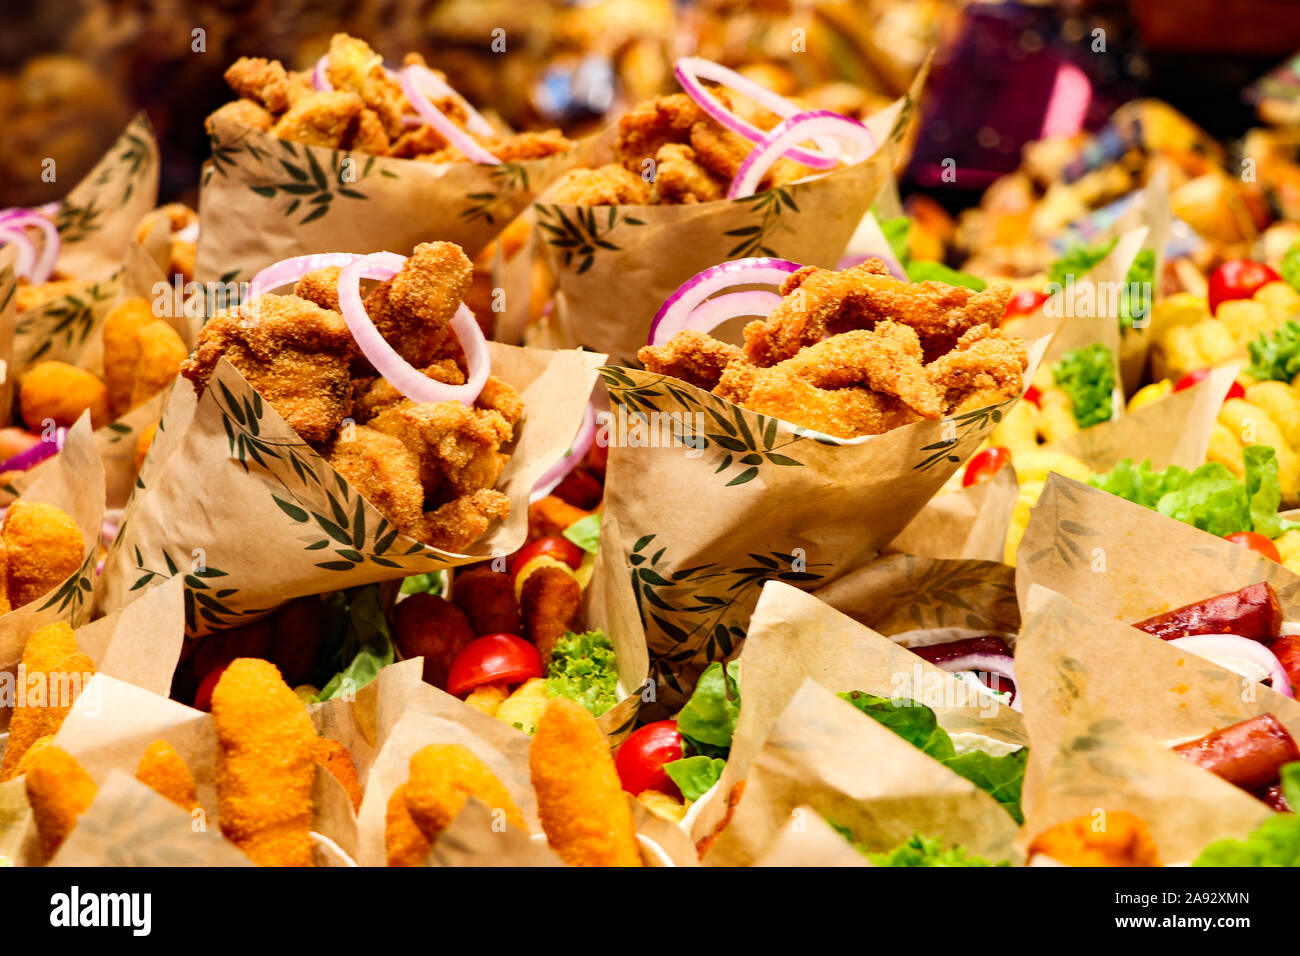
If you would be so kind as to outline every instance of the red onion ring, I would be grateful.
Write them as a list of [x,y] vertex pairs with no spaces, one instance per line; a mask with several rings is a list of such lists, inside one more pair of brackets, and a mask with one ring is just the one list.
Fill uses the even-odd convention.
[[554,464],[539,478],[530,495],[530,502],[534,502],[549,495],[561,482],[583,459],[592,446],[597,432],[595,410],[589,401],[587,405],[577,433],[571,446],[559,460]]
[[753,257],[729,261],[702,271],[685,282],[668,298],[656,313],[649,332],[648,343],[652,345],[662,345],[678,332],[695,326],[689,324],[693,313],[713,294],[723,289],[738,285],[763,284],[780,286],[790,274],[796,272],[802,266],[788,260],[766,257]]
[[759,141],[742,162],[728,190],[727,199],[735,199],[753,195],[764,175],[782,156],[794,156],[793,144],[807,140],[818,134],[861,148],[860,154],[852,162],[863,160],[878,148],[878,144],[868,128],[857,120],[827,110],[814,110],[796,114],[777,125]]
[[1209,660],[1235,673],[1241,673],[1223,662],[1223,658],[1234,658],[1255,664],[1268,674],[1271,688],[1279,694],[1294,699],[1295,695],[1287,672],[1275,655],[1265,645],[1251,639],[1232,634],[1213,634],[1209,635],[1196,635],[1169,640],[1167,643]]
[[452,386],[431,379],[405,361],[382,336],[366,312],[360,293],[361,277],[386,279],[396,274],[406,262],[406,258],[393,253],[381,252],[362,257],[344,267],[337,286],[341,312],[358,346],[377,371],[406,397],[418,403],[457,401],[471,406],[484,387],[490,368],[490,359],[486,340],[472,312],[461,303],[450,324],[465,353],[468,367],[467,381],[464,385]]
[[317,92],[328,92],[333,90],[333,86],[328,79],[327,72],[327,66],[329,57],[328,53],[321,56],[316,62],[313,69],[311,79],[313,87]]
[[[788,118],[801,112],[798,105],[718,63],[698,57],[684,57],[677,60],[674,67],[674,75],[688,96],[718,123],[752,142],[758,142],[766,136],[766,132],[729,111],[700,83],[700,77],[722,84],[751,99],[783,118]],[[815,169],[823,170],[833,168],[840,161],[837,152],[829,149],[825,141],[814,138],[824,152],[793,148],[786,153],[792,160]]]
[[753,290],[723,294],[707,300],[694,309],[686,319],[685,327],[706,332],[711,331],[729,319],[741,316],[767,316],[783,299],[778,293],[759,290]]
[[0,471],[25,471],[53,456],[62,450],[66,437],[66,428],[57,427],[52,441],[44,438],[39,442],[0,463]]
[[[992,653],[976,652],[953,657],[939,662],[935,665],[945,671],[951,673],[962,671],[975,671],[988,673],[1003,677],[1015,684],[1014,658],[1006,655]],[[1017,690],[1008,705],[1014,710],[1020,711],[1019,694]],[[985,684],[991,692],[1000,693]]]
[[478,144],[432,104],[424,90],[429,84],[446,86],[443,82],[426,67],[413,63],[399,72],[399,82],[407,99],[422,119],[431,125],[453,146],[459,149],[470,160],[481,164],[500,165],[500,160]]
[[[55,225],[48,217],[37,211],[24,209],[5,210],[0,219],[0,242],[13,242],[19,246],[19,260],[15,264],[15,271],[35,284],[46,282],[54,271],[61,245],[59,234]],[[33,227],[43,232],[44,239],[39,255],[36,255],[35,245],[23,230]],[[30,264],[23,266],[30,259]]]
[[[432,86],[437,95],[450,96],[457,100],[467,117],[466,126],[471,133],[485,137],[495,135],[496,131],[491,125],[471,104],[452,87],[430,70],[430,77],[425,80],[425,88]],[[312,87],[319,92],[328,92],[334,89],[328,78],[328,64],[329,54],[324,54],[317,60],[312,72]],[[424,122],[418,115],[404,114],[401,121],[407,126],[419,126]],[[391,78],[400,83],[399,72],[385,66],[385,73]]]
[[21,228],[8,229],[0,225],[0,246],[12,244],[17,251],[13,266],[14,274],[20,277],[29,279],[34,274],[38,255],[38,251],[34,242]]
[[[248,285],[247,301],[251,302],[262,294],[300,279],[311,272],[330,267],[346,267],[362,256],[351,253],[320,253],[286,258],[256,273]],[[377,278],[377,276],[367,276],[367,278]]]

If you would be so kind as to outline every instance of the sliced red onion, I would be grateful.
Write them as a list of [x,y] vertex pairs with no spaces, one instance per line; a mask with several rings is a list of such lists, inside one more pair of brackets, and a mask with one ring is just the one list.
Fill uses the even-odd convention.
[[1229,670],[1255,680],[1258,674],[1244,673],[1240,666],[1232,666],[1238,662],[1244,662],[1253,665],[1266,675],[1273,690],[1283,695],[1294,699],[1295,695],[1286,670],[1267,646],[1251,639],[1232,634],[1215,634],[1211,635],[1197,635],[1173,639],[1166,642],[1214,662]]
[[7,471],[26,471],[62,450],[66,436],[66,428],[60,427],[55,430],[53,440],[45,438],[21,452],[0,463],[0,472]]
[[448,97],[457,101],[466,114],[466,129],[472,134],[485,137],[496,136],[496,131],[492,126],[472,105],[444,80],[431,70],[422,67],[420,88],[425,95]]
[[405,396],[418,403],[458,401],[466,405],[472,405],[483,388],[490,369],[490,360],[486,340],[472,312],[464,304],[460,305],[450,324],[464,351],[468,367],[467,383],[455,386],[433,380],[404,360],[382,336],[366,312],[360,293],[361,277],[386,279],[396,274],[402,267],[407,258],[388,252],[379,252],[362,257],[344,267],[337,286],[341,312],[359,348],[378,372]]
[[711,331],[729,319],[741,316],[767,316],[783,299],[778,293],[759,290],[752,290],[719,295],[702,303],[687,318],[685,327],[702,331]]
[[[362,256],[351,253],[322,253],[287,258],[267,267],[256,274],[249,283],[247,301],[251,302],[259,296],[272,290],[299,280],[304,276],[320,269],[332,267],[346,267]],[[380,276],[367,276],[367,278],[377,278]]]
[[424,91],[430,87],[447,86],[426,67],[413,63],[399,72],[399,82],[407,99],[422,119],[434,127],[441,136],[458,149],[470,160],[481,164],[500,165],[500,160],[478,144],[471,136],[460,128],[433,105]]
[[727,198],[734,199],[753,195],[763,177],[778,160],[785,156],[793,157],[795,144],[819,136],[834,139],[856,150],[850,159],[847,149],[841,154],[850,162],[860,161],[876,150],[878,144],[868,128],[857,120],[826,110],[814,110],[796,114],[777,125],[755,145],[740,166],[728,190]]
[[[54,271],[61,245],[58,229],[47,216],[36,210],[5,210],[5,217],[0,220],[0,242],[14,242],[20,249],[19,259],[15,266],[15,272],[23,276],[33,283],[38,284],[47,281]],[[36,228],[43,233],[44,239],[38,256],[35,251],[35,246],[25,232],[26,228]],[[30,259],[30,265],[22,266]]]
[[[789,118],[801,112],[798,105],[749,79],[715,62],[697,57],[682,57],[675,62],[674,73],[679,83],[690,98],[715,120],[728,129],[756,144],[767,135],[765,131],[741,118],[724,107],[700,81],[701,78],[722,84],[751,99],[783,118]],[[815,169],[823,170],[833,168],[839,162],[839,152],[832,141],[817,137],[813,137],[822,151],[811,151],[796,147],[789,150],[787,154],[792,160]]]
[[0,225],[0,246],[13,245],[17,251],[13,266],[15,275],[30,280],[34,273],[39,254],[34,241],[20,228],[7,229]]
[[[884,263],[894,277],[902,281],[910,281],[906,272],[880,227],[872,212],[868,211],[855,230],[855,246],[866,253],[859,258],[858,264],[868,258],[878,258]],[[845,268],[841,263],[840,269]]]
[[702,271],[681,285],[660,307],[651,325],[648,341],[650,345],[662,345],[678,332],[695,326],[689,323],[693,313],[714,293],[733,286],[744,285],[781,285],[790,274],[796,272],[802,266],[788,260],[766,257],[755,257],[729,261]]
[[907,647],[909,651],[936,665],[972,653],[984,653],[1007,657],[1011,657],[1011,649],[1002,638],[994,635],[982,635],[939,643]]
[[[984,672],[1005,678],[1015,686],[1014,658],[1004,654],[981,652],[972,652],[936,662],[936,666],[949,673],[968,671]],[[1018,691],[1013,689],[1009,706],[1014,710],[1020,711],[1020,703]],[[1004,693],[1007,691],[999,691],[985,685],[992,693]]]
[[314,89],[319,92],[328,92],[334,89],[328,78],[327,71],[328,60],[329,58],[328,54],[324,54],[317,60],[312,72],[312,84]]
[[597,432],[594,407],[588,402],[580,426],[572,444],[563,457],[550,467],[539,479],[530,495],[530,502],[534,502],[549,495],[572,470],[581,462],[593,444]]

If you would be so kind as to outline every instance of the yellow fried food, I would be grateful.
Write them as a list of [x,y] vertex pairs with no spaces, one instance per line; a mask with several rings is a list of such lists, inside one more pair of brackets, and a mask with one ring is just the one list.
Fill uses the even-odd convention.
[[14,777],[21,776],[26,773],[35,757],[46,747],[53,743],[54,735],[46,735],[38,738],[29,746],[18,762]]
[[264,866],[313,866],[313,851],[310,833],[316,733],[304,707],[270,661],[240,657],[227,666],[212,693],[211,716],[217,739],[216,782],[221,832],[257,864]]
[[407,784],[397,786],[391,795],[386,808],[385,825],[385,845],[388,866],[418,866],[422,864],[432,844],[431,840],[424,835],[407,809]]
[[1039,834],[1029,848],[1029,854],[1042,853],[1069,866],[1100,867],[1160,867],[1157,847],[1145,822],[1134,814],[1124,811],[1104,811],[1101,815],[1084,815],[1053,826]]
[[410,776],[406,788],[406,805],[410,815],[426,838],[432,843],[451,824],[470,796],[477,798],[495,814],[499,811],[504,813],[506,822],[526,831],[524,818],[506,788],[479,758],[464,746],[453,744],[437,744],[424,747],[410,758]]
[[633,819],[605,738],[591,714],[584,707],[566,698],[553,699],[542,714],[530,751],[531,780],[537,797],[539,817],[551,848],[567,863],[574,866],[642,866]]
[[638,800],[655,815],[674,823],[680,823],[685,816],[689,806],[680,799],[661,791],[650,789],[637,795]]
[[1279,428],[1289,446],[1295,448],[1300,445],[1300,402],[1297,393],[1290,384],[1278,381],[1263,381],[1246,386],[1246,400],[1251,404],[1263,409]]
[[9,741],[0,765],[0,783],[18,774],[18,766],[24,755],[37,740],[49,734],[45,729],[45,711],[49,674],[78,651],[72,628],[64,622],[55,622],[36,631],[26,642],[21,661],[20,686],[22,692],[15,701],[9,728]]
[[1153,382],[1139,389],[1128,401],[1127,411],[1131,413],[1147,405],[1153,404],[1173,392],[1173,383],[1167,379],[1163,379],[1157,382]]
[[1008,530],[1004,553],[1004,564],[1015,566],[1016,556],[1021,540],[1029,522],[1032,509],[1036,504],[1045,485],[1044,480],[1035,480],[1021,482]]
[[137,331],[135,338],[138,348],[138,360],[133,371],[132,388],[127,408],[114,411],[119,415],[145,402],[171,385],[179,375],[181,364],[188,358],[188,352],[179,334],[166,322],[160,319],[152,322]]
[[508,686],[501,683],[483,684],[473,689],[465,699],[467,705],[489,716],[495,716],[500,706],[509,696]]
[[41,431],[51,420],[56,426],[71,427],[83,412],[89,411],[92,426],[97,429],[108,425],[113,419],[106,386],[92,373],[61,361],[44,361],[35,365],[23,376],[19,389],[19,402],[23,420],[31,431]]
[[1044,442],[1049,443],[1070,437],[1079,431],[1078,425],[1074,417],[1072,400],[1060,387],[1052,386],[1041,391],[1038,419],[1038,431],[1042,435]]
[[535,733],[538,722],[552,697],[547,688],[547,682],[541,678],[532,678],[521,685],[499,706],[495,714],[498,719],[530,735]]
[[1013,461],[1017,477],[1021,483],[1037,481],[1045,482],[1049,472],[1055,472],[1079,481],[1085,481],[1093,474],[1093,470],[1081,460],[1063,452],[1044,447],[1039,447],[1014,456]]
[[97,792],[95,783],[77,761],[65,750],[52,744],[43,748],[30,761],[25,780],[25,787],[42,850],[47,861],[52,857],[74,827],[78,818],[92,803]]
[[1300,500],[1300,457],[1285,440],[1281,430],[1265,410],[1243,399],[1227,399],[1221,409],[1217,420],[1227,427],[1242,445],[1260,444],[1273,447],[1276,453],[1279,481],[1283,502],[1289,505]]
[[117,304],[105,318],[102,331],[103,371],[114,416],[121,416],[130,406],[136,367],[140,356],[137,332],[156,320],[150,303],[142,297],[131,297]]
[[11,505],[7,511],[0,532],[6,550],[6,590],[11,607],[18,608],[40,598],[78,570],[83,559],[84,545],[83,537],[74,520],[60,508],[46,503],[20,501]]
[[136,773],[136,779],[184,810],[191,812],[199,807],[192,775],[183,759],[168,742],[160,739],[153,742],[147,746],[139,762]]
[[315,742],[314,760],[338,781],[348,795],[354,811],[359,811],[363,795],[355,765],[348,749],[340,742],[330,738],[320,737]]

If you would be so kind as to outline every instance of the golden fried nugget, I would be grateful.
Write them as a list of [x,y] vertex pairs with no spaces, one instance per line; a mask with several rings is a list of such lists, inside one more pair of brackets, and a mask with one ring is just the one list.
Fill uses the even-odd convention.
[[650,184],[637,173],[631,172],[617,164],[610,164],[593,169],[576,168],[569,171],[556,182],[549,192],[549,198],[554,202],[596,206],[635,205],[648,205],[651,201],[652,193]]
[[715,389],[729,362],[744,359],[744,353],[736,346],[715,339],[706,333],[696,330],[686,330],[676,334],[667,342],[658,346],[643,346],[636,355],[650,373],[671,375],[699,388],[710,390]]
[[98,429],[110,423],[113,418],[107,388],[93,373],[61,361],[42,361],[31,367],[22,378],[19,388],[19,400],[22,418],[31,431],[40,432],[49,420],[58,426],[71,427],[84,412],[89,412],[92,427]]
[[482,636],[497,633],[520,634],[521,623],[518,607],[510,577],[507,573],[494,571],[488,562],[457,570],[453,579],[452,600],[466,616],[475,636]]
[[363,103],[360,97],[350,92],[331,91],[327,92],[314,92],[299,99],[277,120],[271,131],[273,135],[282,139],[300,142],[313,146],[336,149],[341,147],[353,123],[363,108]]
[[526,831],[526,822],[506,788],[478,757],[465,747],[455,744],[436,744],[424,747],[410,758],[410,777],[406,785],[406,805],[411,817],[427,839],[433,843],[451,824],[470,796],[477,798],[495,814],[500,810],[508,823]]
[[104,380],[107,386],[114,416],[119,417],[130,408],[136,368],[140,358],[140,345],[136,333],[156,320],[151,305],[145,298],[130,297],[115,305],[105,318],[102,330]]
[[271,663],[256,658],[238,658],[228,665],[212,692],[211,713],[218,744],[216,771],[218,809],[222,833],[259,866],[313,866],[313,846],[310,834],[317,735],[305,708]]
[[179,334],[165,321],[160,319],[152,322],[137,331],[135,338],[138,351],[138,360],[133,370],[132,391],[125,412],[138,406],[169,387],[179,374],[182,363],[188,358],[189,352]]
[[385,845],[388,866],[422,866],[433,842],[423,834],[408,810],[406,800],[408,784],[403,784],[394,789],[387,804],[385,819]]
[[578,631],[582,597],[582,587],[574,576],[565,568],[542,566],[531,572],[523,582],[520,598],[520,610],[525,637],[535,645],[544,660],[548,659],[555,645],[569,631]]
[[657,198],[661,204],[681,204],[716,201],[725,198],[728,184],[700,164],[693,149],[685,144],[669,143],[661,147],[655,157],[655,185]]
[[343,430],[326,459],[355,489],[398,529],[409,536],[420,539],[424,536],[424,487],[421,481],[420,461],[399,438],[378,431],[365,425],[358,425]]
[[82,534],[75,522],[67,513],[54,505],[18,500],[7,509],[0,531],[6,550],[6,588],[11,607],[18,608],[42,597],[79,569],[83,559],[85,545]]
[[142,755],[136,771],[136,779],[184,810],[191,812],[199,807],[192,775],[183,759],[169,743],[160,739],[148,745]]
[[25,779],[26,792],[45,859],[50,860],[76,824],[78,817],[88,809],[97,794],[96,784],[77,761],[65,750],[53,744],[43,748],[30,762]]
[[23,776],[30,767],[32,762],[40,751],[54,742],[54,734],[39,737],[29,746],[19,761],[13,776]]
[[229,121],[260,132],[269,132],[274,122],[272,114],[258,103],[250,99],[242,98],[222,105],[205,119],[205,128],[210,134],[216,129],[216,121]]
[[356,768],[350,753],[343,744],[331,738],[319,737],[314,744],[314,760],[334,777],[342,786],[348,795],[354,810],[359,812],[363,795]]
[[336,312],[340,310],[337,288],[338,280],[343,267],[330,266],[307,273],[298,280],[294,287],[292,294],[314,303],[324,309]]
[[1042,853],[1062,863],[1072,866],[1095,867],[1159,867],[1158,849],[1145,821],[1130,812],[1113,810],[1101,816],[1085,815],[1055,825],[1040,833],[1029,847],[1028,854]]
[[642,866],[633,817],[609,751],[609,743],[590,713],[579,704],[566,698],[556,698],[550,702],[540,718],[530,750],[530,768],[540,819],[550,846],[566,863],[575,866]]
[[43,283],[33,284],[21,279],[18,285],[15,298],[16,311],[20,314],[47,304],[57,299],[72,295],[84,290],[90,284],[81,280],[67,279],[57,279]]
[[227,68],[223,77],[229,86],[241,96],[260,103],[273,113],[282,112],[289,108],[291,80],[281,62],[251,57],[241,57]]
[[503,520],[510,514],[510,500],[506,495],[493,489],[483,489],[455,498],[431,512],[426,513],[423,540],[435,547],[452,552],[462,552],[485,533],[494,521]]
[[350,91],[358,95],[366,108],[372,112],[385,134],[383,146],[376,153],[387,149],[389,137],[397,136],[405,130],[403,115],[407,110],[407,103],[399,83],[385,69],[382,58],[363,40],[339,32],[332,36],[329,46],[326,73],[330,83],[336,90]]

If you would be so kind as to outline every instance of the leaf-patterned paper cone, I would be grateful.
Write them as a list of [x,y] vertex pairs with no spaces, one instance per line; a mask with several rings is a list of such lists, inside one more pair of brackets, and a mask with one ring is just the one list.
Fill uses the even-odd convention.
[[79,648],[95,662],[97,672],[122,680],[164,697],[170,693],[174,672],[180,658],[185,629],[183,581],[174,579],[122,609],[76,629],[75,635]]
[[993,861],[1019,858],[1014,843],[1018,826],[992,797],[864,714],[826,688],[807,677],[780,714],[749,769],[743,794],[733,817],[703,861],[707,865],[747,865],[755,861],[776,838],[794,810],[806,805],[837,825],[849,828],[857,841],[873,852],[890,850],[916,833],[957,845]]
[[[15,380],[26,367],[40,358],[75,362],[115,299],[123,262],[139,220],[156,205],[159,165],[157,144],[147,118],[142,113],[133,120],[93,170],[60,202],[54,217],[61,243],[56,272],[64,277],[86,282],[86,287],[16,315],[11,355],[0,355],[9,361]],[[2,343],[8,333],[0,333]]]
[[53,460],[55,464],[29,486],[19,500],[58,506],[74,520],[82,535],[84,560],[78,569],[40,598],[0,616],[0,667],[13,669],[18,663],[29,636],[40,627],[61,619],[76,628],[90,620],[96,554],[99,544],[104,504],[104,472],[94,445],[87,415],[83,415],[68,431],[63,449]]
[[695,820],[691,837],[698,840],[712,831],[722,817],[730,789],[748,775],[755,758],[781,714],[806,678],[834,692],[861,691],[890,699],[916,699],[933,710],[941,726],[952,733],[971,732],[1013,744],[1025,745],[1027,740],[1020,715],[890,640],[817,598],[789,585],[774,581],[765,585],[753,614],[740,662],[740,712],[726,767],[718,784]]
[[778,257],[806,265],[834,268],[864,213],[888,178],[909,121],[921,78],[915,89],[867,123],[882,145],[872,156],[859,163],[746,198],[679,205],[621,206],[586,206],[542,200],[535,205],[544,253],[559,286],[558,306],[566,332],[573,342],[611,355],[618,364],[636,367],[636,351],[646,344],[654,315],[666,299],[684,282],[700,272],[728,260],[754,256]]
[[1019,843],[1025,850],[1047,827],[1085,816],[1095,828],[1105,828],[1108,813],[1122,810],[1140,817],[1148,825],[1161,865],[1192,862],[1205,846],[1219,839],[1242,839],[1273,813],[1267,806],[1231,784],[1177,756],[1156,739],[1138,734],[1125,720],[1100,709],[1080,707],[1048,753],[1050,760],[1020,835]]
[[291,256],[342,251],[361,253],[391,251],[407,255],[417,243],[438,240],[455,242],[472,258],[574,162],[577,149],[542,159],[491,165],[425,162],[330,149],[288,141],[219,117],[210,120],[211,159],[204,166],[199,204],[200,230],[195,269],[197,281],[246,281],[265,265]]
[[1012,466],[1002,468],[991,478],[957,490],[938,495],[927,503],[887,547],[888,551],[939,559],[1002,561],[1005,551],[1005,541],[1019,490],[1016,472]]
[[[601,370],[615,410],[605,436],[610,445],[601,550],[608,557],[601,573],[630,575],[645,628],[660,709],[679,706],[708,662],[733,657],[743,641],[748,618],[765,580],[774,579],[814,589],[869,561],[892,540],[999,422],[1014,400],[937,421],[921,421],[860,439],[838,440],[738,406],[671,377],[637,370],[607,367]],[[1030,342],[1029,382],[1047,339]]]
[[[441,569],[515,551],[525,539],[529,494],[544,471],[567,451],[576,432],[602,356],[577,351],[539,352],[491,343],[493,373],[519,390],[525,409],[497,487],[511,499],[510,515],[480,538],[465,555],[441,551],[402,535],[312,449],[224,358],[217,365],[208,388],[194,405],[174,401],[160,427],[160,447],[152,449],[102,571],[99,597],[103,611],[119,609],[148,588],[180,574],[186,581],[187,628],[196,635],[245,621],[297,597]],[[171,415],[193,409],[189,422]]]
[[[1270,713],[1300,738],[1300,704],[1227,669],[1046,588],[1034,585],[1027,596],[1026,617],[1016,648],[1017,683],[1023,698],[1025,720],[1032,743],[1029,767],[1041,773],[1051,754],[1059,750],[1072,709],[1088,705],[1124,724],[1131,731],[1170,746],[1261,714]],[[1294,605],[1284,605],[1284,616],[1295,621]],[[1209,585],[1201,596],[1208,597],[1221,590]],[[1026,786],[1029,802],[1035,799],[1028,775]],[[1129,586],[1144,590],[1136,581]]]
[[[95,432],[93,438],[104,466],[106,477],[106,505],[111,509],[123,508],[135,487],[137,448],[143,432],[158,422],[166,402],[168,389],[164,390]],[[201,323],[196,315],[188,314],[174,299],[169,282],[154,260],[140,244],[132,241],[128,247],[123,268],[116,281],[117,288],[110,307],[128,298],[138,297],[154,304],[154,315],[167,323],[178,333],[188,352],[193,350]],[[103,379],[103,356],[102,327],[109,308],[97,317],[79,354],[68,362]],[[0,506],[15,498],[53,462],[48,459],[33,468],[13,475],[0,488]],[[22,424],[17,408],[13,411],[15,423]],[[169,291],[160,294],[159,283]]]

